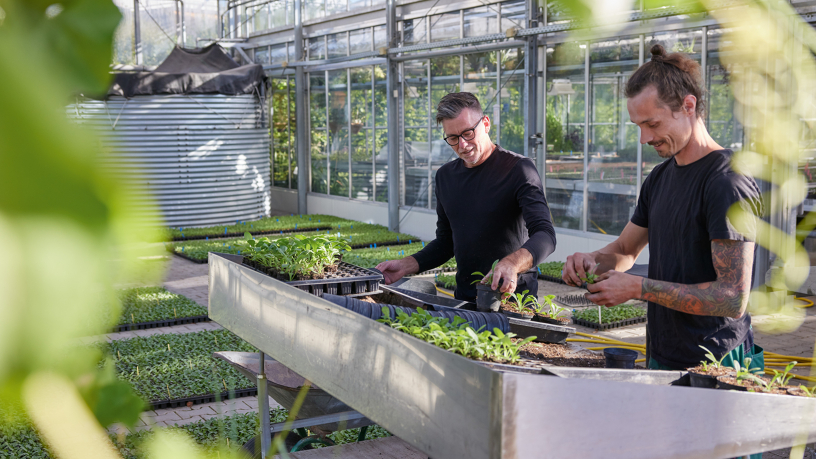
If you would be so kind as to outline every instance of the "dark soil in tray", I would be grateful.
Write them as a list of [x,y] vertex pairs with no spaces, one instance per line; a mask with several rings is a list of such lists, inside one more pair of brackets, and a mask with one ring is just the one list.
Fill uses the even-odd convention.
[[601,354],[595,354],[587,351],[578,353],[567,346],[562,344],[553,344],[532,342],[527,344],[521,348],[520,355],[525,358],[543,361],[554,365],[568,367],[586,367],[603,368],[605,365],[605,357]]

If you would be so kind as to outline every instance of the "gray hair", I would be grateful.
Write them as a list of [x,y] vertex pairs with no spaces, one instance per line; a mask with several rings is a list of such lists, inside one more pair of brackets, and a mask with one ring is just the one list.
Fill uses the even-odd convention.
[[459,92],[457,93],[450,93],[444,96],[439,102],[437,106],[437,112],[436,121],[438,126],[444,120],[454,119],[459,116],[463,109],[471,109],[482,115],[482,109],[479,100],[471,92]]

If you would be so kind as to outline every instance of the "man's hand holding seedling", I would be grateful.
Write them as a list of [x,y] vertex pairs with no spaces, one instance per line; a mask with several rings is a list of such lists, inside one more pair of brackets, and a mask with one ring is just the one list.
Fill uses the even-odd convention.
[[587,276],[592,275],[596,275],[597,265],[595,253],[576,253],[568,257],[563,270],[562,279],[569,285],[580,287],[585,283],[594,279]]
[[522,248],[500,260],[488,274],[485,278],[492,277],[491,289],[498,290],[500,279],[501,281],[501,287],[500,291],[504,293],[513,293],[517,287],[518,277],[519,273],[527,271],[532,267],[533,259],[529,251]]
[[614,270],[610,270],[596,277],[592,283],[587,282],[586,288],[591,292],[585,295],[586,298],[596,304],[609,307],[623,303],[631,299],[639,299],[641,295],[643,277],[622,273]]

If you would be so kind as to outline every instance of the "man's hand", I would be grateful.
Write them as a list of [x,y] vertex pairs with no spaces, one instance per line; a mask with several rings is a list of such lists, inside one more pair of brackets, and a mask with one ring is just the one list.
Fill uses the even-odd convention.
[[599,276],[595,283],[586,285],[590,293],[585,295],[586,298],[596,304],[609,307],[623,303],[631,299],[639,299],[641,294],[643,278],[638,276],[618,272],[618,271],[611,270]]
[[500,260],[495,269],[488,273],[487,277],[493,275],[491,287],[493,291],[497,290],[500,280],[502,280],[502,285],[500,291],[504,293],[514,293],[517,286],[518,274],[531,269],[533,260],[532,256],[527,249],[521,248],[515,252]]
[[375,269],[376,269],[383,273],[384,281],[386,285],[391,284],[408,275],[417,273],[419,270],[418,262],[412,256],[408,256],[402,259],[386,261],[377,265]]
[[580,287],[585,281],[588,272],[593,272],[592,270],[596,267],[597,263],[596,264],[595,254],[591,253],[576,253],[568,257],[563,270],[562,279],[569,285]]

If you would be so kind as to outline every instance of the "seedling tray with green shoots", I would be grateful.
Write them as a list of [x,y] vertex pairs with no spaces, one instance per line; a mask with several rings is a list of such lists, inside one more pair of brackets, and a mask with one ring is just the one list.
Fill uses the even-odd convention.
[[[362,249],[411,244],[419,241],[416,237],[408,234],[391,232],[385,226],[350,221],[337,225],[328,230],[297,233],[306,236],[329,235],[338,235],[347,240],[352,249]],[[176,255],[197,263],[206,263],[210,252],[241,254],[247,249],[245,238],[191,240],[173,242],[165,244],[166,250]],[[269,239],[274,239],[291,236],[285,232],[264,235]],[[247,231],[254,236],[261,237],[263,233]]]
[[210,320],[207,314],[207,308],[181,295],[169,292],[162,287],[143,287],[121,290],[118,295],[123,308],[119,323],[114,330],[118,332],[123,331],[135,330],[202,322]]
[[329,230],[340,225],[348,226],[357,222],[334,216],[316,214],[309,215],[274,216],[252,221],[237,221],[233,224],[204,227],[181,227],[169,229],[170,239],[175,241],[184,240],[240,236],[247,232],[255,234],[289,233],[320,230]]
[[320,235],[311,237],[301,235],[273,240],[265,238],[256,239],[247,233],[246,238],[247,249],[242,259],[242,264],[314,295],[321,296],[325,293],[344,295],[358,295],[378,292],[379,285],[383,278],[382,274],[341,261],[344,252],[349,250],[348,244],[342,239],[338,237]]
[[451,274],[444,274],[440,273],[435,276],[435,282],[437,286],[450,290],[454,290],[456,287],[456,280],[455,275]]
[[556,261],[552,261],[539,264],[538,267],[538,277],[543,280],[561,284],[565,284],[562,278],[562,271],[566,262]]
[[606,330],[641,323],[646,321],[646,310],[642,307],[636,305],[626,304],[620,304],[615,306],[607,308],[602,306],[584,308],[580,310],[573,311],[573,321],[576,325],[580,325],[599,330]]
[[190,402],[195,404],[215,401],[217,396],[223,399],[252,395],[256,394],[254,381],[250,381],[226,363],[213,358],[212,353],[219,351],[233,351],[258,352],[255,348],[226,329],[182,334],[164,334],[113,341],[102,345],[110,359],[114,361],[119,378],[132,384],[135,391],[155,409],[183,406]]

